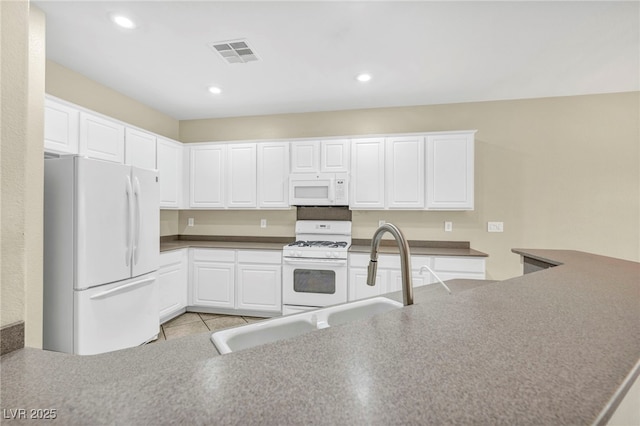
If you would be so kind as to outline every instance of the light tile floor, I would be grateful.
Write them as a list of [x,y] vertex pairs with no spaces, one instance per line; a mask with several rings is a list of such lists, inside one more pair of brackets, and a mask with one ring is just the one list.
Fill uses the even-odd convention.
[[187,312],[161,325],[161,329],[158,338],[154,343],[208,331],[213,331],[259,321],[265,318],[242,316],[235,316],[215,314]]

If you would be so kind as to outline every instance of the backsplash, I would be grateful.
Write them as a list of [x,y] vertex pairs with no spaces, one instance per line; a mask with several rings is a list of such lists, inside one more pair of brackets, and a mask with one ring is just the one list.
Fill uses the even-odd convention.
[[[177,234],[184,235],[215,235],[238,236],[295,236],[296,208],[288,210],[183,210],[179,212]],[[266,227],[261,227],[262,219],[266,220]],[[193,218],[193,226],[189,226],[189,218]]]

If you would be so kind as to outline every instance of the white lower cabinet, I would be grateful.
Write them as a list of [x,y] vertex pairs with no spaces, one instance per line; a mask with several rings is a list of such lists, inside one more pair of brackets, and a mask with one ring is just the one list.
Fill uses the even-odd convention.
[[163,323],[185,311],[187,305],[188,283],[188,249],[179,249],[160,253],[160,266],[158,272],[159,302],[160,308],[160,322]]
[[196,306],[226,308],[231,309],[235,309],[235,250],[207,249],[191,249],[191,292],[190,305]]
[[281,300],[282,286],[282,268],[281,263],[282,255],[280,251],[244,251],[238,251],[237,277],[236,281],[237,297],[236,308],[244,310],[281,312],[282,306]]
[[[378,255],[378,264],[376,282],[375,286],[366,285],[367,272],[370,256],[369,254],[353,253],[349,255],[349,301],[352,301],[402,290],[402,278],[399,255],[383,254]],[[423,265],[429,266],[444,281],[456,278],[485,279],[485,258],[460,256],[450,257],[413,255],[411,259],[412,279],[414,288],[438,282],[428,270],[421,274],[420,269]]]
[[451,279],[461,278],[462,279],[485,279],[486,273],[486,265],[485,258],[481,257],[475,257],[435,256],[431,266],[434,272],[444,281]]
[[221,313],[234,313],[252,315],[281,313],[282,308],[281,300],[282,286],[282,271],[281,262],[282,252],[278,250],[245,250],[201,249],[193,248],[190,255],[191,267],[189,306],[194,307],[219,308]]

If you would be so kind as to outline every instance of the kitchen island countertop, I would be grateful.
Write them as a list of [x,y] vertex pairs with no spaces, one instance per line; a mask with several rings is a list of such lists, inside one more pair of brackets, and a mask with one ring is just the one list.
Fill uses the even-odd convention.
[[548,250],[517,250],[519,254],[542,257],[560,266],[499,282],[451,281],[454,294],[449,296],[438,286],[416,289],[416,304],[371,318],[306,334],[292,339],[218,357],[207,333],[107,354],[82,357],[26,348],[1,356],[2,409],[55,409],[62,424],[214,424],[305,424],[310,423],[333,424],[587,424],[606,421],[624,393],[614,396],[633,376],[640,354],[640,264],[581,252]]

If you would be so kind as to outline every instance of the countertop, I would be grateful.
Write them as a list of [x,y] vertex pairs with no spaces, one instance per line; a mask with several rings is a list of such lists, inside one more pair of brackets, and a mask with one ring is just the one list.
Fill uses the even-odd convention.
[[[283,246],[294,241],[294,237],[256,237],[192,236],[183,235],[177,236],[162,237],[160,243],[160,252],[192,247],[201,248],[238,249],[269,250],[282,250]],[[468,242],[417,241],[409,241],[411,255],[448,256],[461,256],[486,257],[489,255],[470,248]],[[371,248],[369,240],[355,240],[348,252],[355,252],[370,253]],[[379,248],[379,253],[398,253],[398,248],[394,241],[383,240]]]
[[415,289],[415,304],[365,320],[312,332],[292,339],[220,356],[208,341],[209,333],[107,354],[83,357],[25,348],[1,357],[2,409],[56,409],[61,424],[309,424],[587,424],[604,422],[616,407],[614,395],[631,378],[640,357],[640,263],[572,251],[518,250],[518,253],[547,259],[560,266],[499,282],[449,281],[454,294],[448,295],[438,285]]

